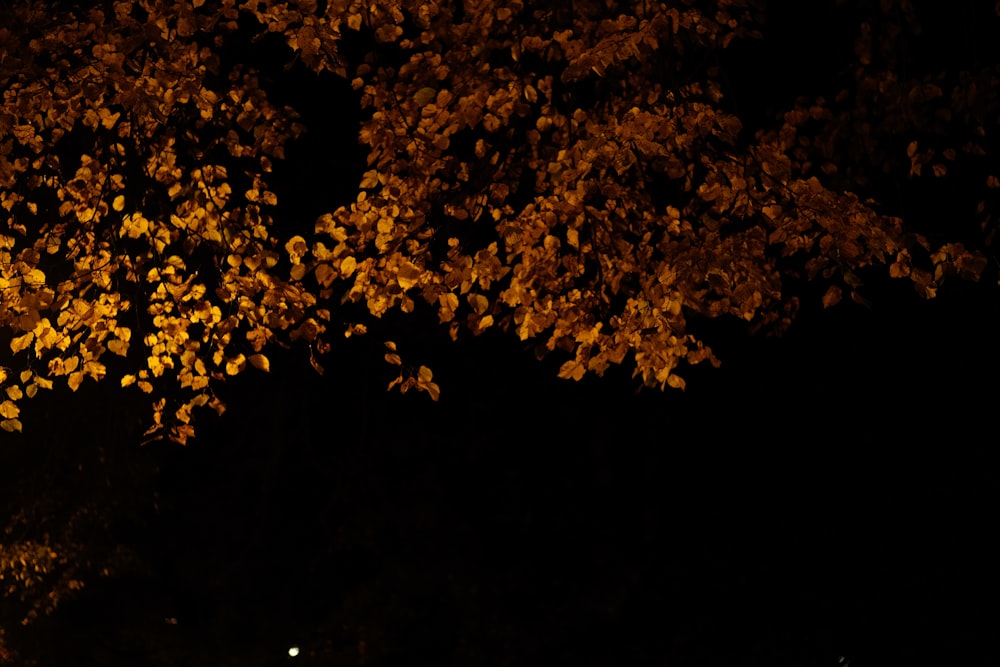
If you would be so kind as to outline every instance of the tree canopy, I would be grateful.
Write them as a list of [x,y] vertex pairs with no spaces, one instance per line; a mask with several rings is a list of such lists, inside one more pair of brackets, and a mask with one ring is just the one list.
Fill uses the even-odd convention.
[[[844,293],[864,304],[868,268],[882,266],[929,298],[951,274],[977,280],[986,267],[996,225],[996,187],[997,66],[986,51],[972,48],[953,62],[920,61],[928,8],[908,0],[863,3],[850,18],[854,51],[823,95],[801,96],[757,119],[740,116],[749,91],[728,75],[737,68],[730,54],[767,34],[767,3],[750,0],[686,0],[682,2],[490,2],[131,0],[68,3],[36,0],[5,8],[0,36],[0,323],[10,352],[0,371],[0,427],[20,431],[23,400],[62,382],[75,391],[89,378],[151,395],[153,411],[148,437],[191,438],[196,408],[225,409],[216,388],[249,367],[267,372],[273,349],[302,346],[316,370],[334,343],[361,334],[386,313],[432,309],[452,338],[498,328],[562,359],[560,377],[578,379],[626,363],[646,386],[683,388],[682,364],[719,361],[689,324],[699,318],[735,317],[754,329],[780,333],[793,322],[803,297],[834,305]],[[242,55],[266,45],[282,67],[347,79],[363,117],[357,136],[368,156],[350,202],[305,221],[286,217],[274,170],[306,129],[294,107],[272,99],[272,78]],[[964,197],[945,226],[884,197],[886,187],[933,191],[935,181],[950,183]],[[385,360],[401,369],[391,386],[439,393],[431,368],[404,364],[393,340],[386,340]]]
[[[60,384],[75,392],[90,380],[148,397],[153,406],[145,437],[187,442],[199,407],[224,412],[220,386],[245,372],[268,371],[289,347],[316,368],[362,335],[377,336],[378,357],[400,371],[389,387],[439,394],[431,367],[404,361],[405,336],[379,323],[398,314],[439,322],[442,336],[457,339],[499,330],[559,362],[559,376],[576,380],[623,365],[647,386],[683,388],[684,364],[720,363],[701,331],[706,320],[729,319],[752,331],[782,333],[808,304],[835,305],[844,297],[864,305],[883,276],[910,282],[921,297],[934,298],[945,278],[995,279],[1000,105],[995,31],[998,9],[982,2],[959,17],[969,34],[940,36],[956,25],[932,2],[901,0],[814,3],[837,26],[826,61],[813,63],[768,41],[788,7],[763,0],[464,2],[216,0],[30,0],[0,6],[0,428],[18,432],[29,399]],[[111,544],[85,545],[82,535],[127,512],[89,487],[87,507],[29,499],[26,480],[13,490],[22,509],[6,526],[0,561],[7,622],[31,622],[96,574],[128,559]],[[287,165],[324,124],[360,143],[367,164],[329,186],[351,195],[324,211],[295,205],[295,197],[328,198],[289,188]],[[319,144],[314,163],[295,167],[327,173],[348,158]],[[326,118],[306,118],[302,109],[322,97]],[[116,480],[144,477],[131,469],[115,471]]]

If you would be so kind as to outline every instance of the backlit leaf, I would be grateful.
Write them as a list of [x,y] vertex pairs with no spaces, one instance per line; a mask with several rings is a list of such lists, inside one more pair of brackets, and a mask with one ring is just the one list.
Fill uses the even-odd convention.
[[248,358],[251,364],[256,368],[265,372],[269,372],[270,370],[269,360],[264,354],[253,354]]
[[18,406],[12,400],[4,400],[0,405],[0,416],[9,419],[17,417],[20,413]]

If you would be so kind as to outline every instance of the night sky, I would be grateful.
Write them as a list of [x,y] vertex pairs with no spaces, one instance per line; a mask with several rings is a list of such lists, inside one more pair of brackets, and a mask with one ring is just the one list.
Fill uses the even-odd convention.
[[143,412],[101,392],[47,397],[17,445],[45,455],[44,468],[83,460],[81,471],[61,470],[67,501],[97,492],[103,503],[124,497],[133,518],[113,531],[147,561],[120,580],[99,581],[37,629],[44,664],[282,665],[289,645],[300,645],[299,664],[837,665],[841,656],[855,665],[987,665],[991,660],[998,549],[992,536],[996,505],[995,432],[997,305],[991,290],[962,287],[930,304],[901,294],[871,311],[853,305],[809,316],[783,340],[751,338],[733,330],[716,332],[724,367],[693,372],[686,392],[640,391],[626,375],[573,383],[555,379],[555,364],[535,361],[517,342],[502,338],[455,345],[426,339],[426,352],[443,388],[441,401],[383,392],[390,373],[357,346],[319,378],[291,353],[270,376],[249,375],[235,391],[224,419],[203,420],[194,444],[134,446]]
[[[556,379],[560,359],[538,360],[516,337],[491,334],[451,343],[430,316],[388,318],[369,339],[340,341],[318,376],[301,349],[275,354],[270,375],[249,370],[228,387],[226,415],[198,415],[199,436],[186,447],[162,443],[138,446],[149,411],[144,399],[87,382],[78,394],[59,389],[25,405],[24,435],[4,436],[3,502],[51,496],[57,514],[87,501],[116,519],[95,541],[124,545],[138,557],[118,578],[97,579],[78,597],[25,633],[24,653],[45,665],[484,665],[608,665],[858,667],[996,665],[1000,549],[995,541],[998,486],[996,459],[1000,302],[995,284],[950,283],[930,302],[877,272],[868,277],[871,309],[849,302],[824,311],[816,294],[790,332],[780,339],[748,335],[737,322],[691,321],[724,364],[687,370],[685,392],[640,390],[625,368],[577,383]],[[342,123],[313,126],[312,145],[283,176],[305,219],[349,193],[308,180],[349,183],[362,155]],[[399,340],[405,358],[434,368],[442,399],[385,392],[393,370],[381,361],[386,337]],[[328,171],[315,169],[308,152],[321,144],[341,156]],[[306,124],[330,99],[318,96],[301,101]],[[747,99],[750,116],[766,113],[767,101]],[[276,94],[293,95],[294,80]]]

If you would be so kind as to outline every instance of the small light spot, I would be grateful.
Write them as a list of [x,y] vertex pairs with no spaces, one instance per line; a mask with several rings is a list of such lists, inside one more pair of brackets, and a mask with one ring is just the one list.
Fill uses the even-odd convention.
[[295,657],[299,655],[299,647],[297,646],[291,646],[288,650],[288,655],[291,657]]

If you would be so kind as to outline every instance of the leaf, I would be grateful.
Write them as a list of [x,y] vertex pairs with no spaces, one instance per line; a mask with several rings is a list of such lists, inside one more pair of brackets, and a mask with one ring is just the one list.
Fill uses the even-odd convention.
[[259,370],[266,372],[270,372],[269,360],[264,354],[254,354],[249,357],[250,363]]
[[10,400],[4,400],[0,405],[0,416],[9,419],[16,418],[20,413],[18,406]]
[[416,385],[419,390],[426,391],[430,396],[432,400],[437,401],[440,395],[440,389],[438,385],[432,381],[433,377],[433,373],[431,369],[425,366],[419,366]]
[[574,359],[563,363],[558,373],[558,377],[562,379],[572,379],[579,382],[585,374],[586,370],[586,366],[578,360]]
[[20,432],[22,431],[22,424],[20,420],[16,419],[5,419],[0,422],[0,426],[4,431],[11,432],[15,431]]
[[440,388],[437,383],[430,382],[418,384],[418,388],[419,388],[427,392],[433,401],[438,401],[440,397]]
[[822,301],[824,308],[829,308],[839,303],[842,297],[842,290],[837,285],[831,285],[823,296]]
[[483,315],[489,306],[489,301],[483,296],[479,294],[470,294],[468,297],[468,301],[470,306],[477,315]]
[[79,387],[82,382],[84,375],[83,371],[77,371],[72,373],[68,377],[68,385],[71,390],[75,392]]
[[225,369],[227,375],[238,375],[245,367],[246,357],[241,353],[234,357],[226,360]]
[[409,262],[405,262],[399,267],[397,275],[397,281],[400,287],[405,291],[410,289],[416,285],[421,275],[420,268]]
[[107,346],[110,352],[119,356],[126,357],[129,347],[128,341],[119,339],[114,339],[108,342]]
[[437,91],[433,88],[429,87],[423,87],[416,92],[413,97],[415,103],[419,106],[425,106],[434,101],[437,95]]
[[13,354],[15,354],[25,349],[30,345],[34,338],[34,332],[29,332],[21,336],[12,339],[10,345]]

